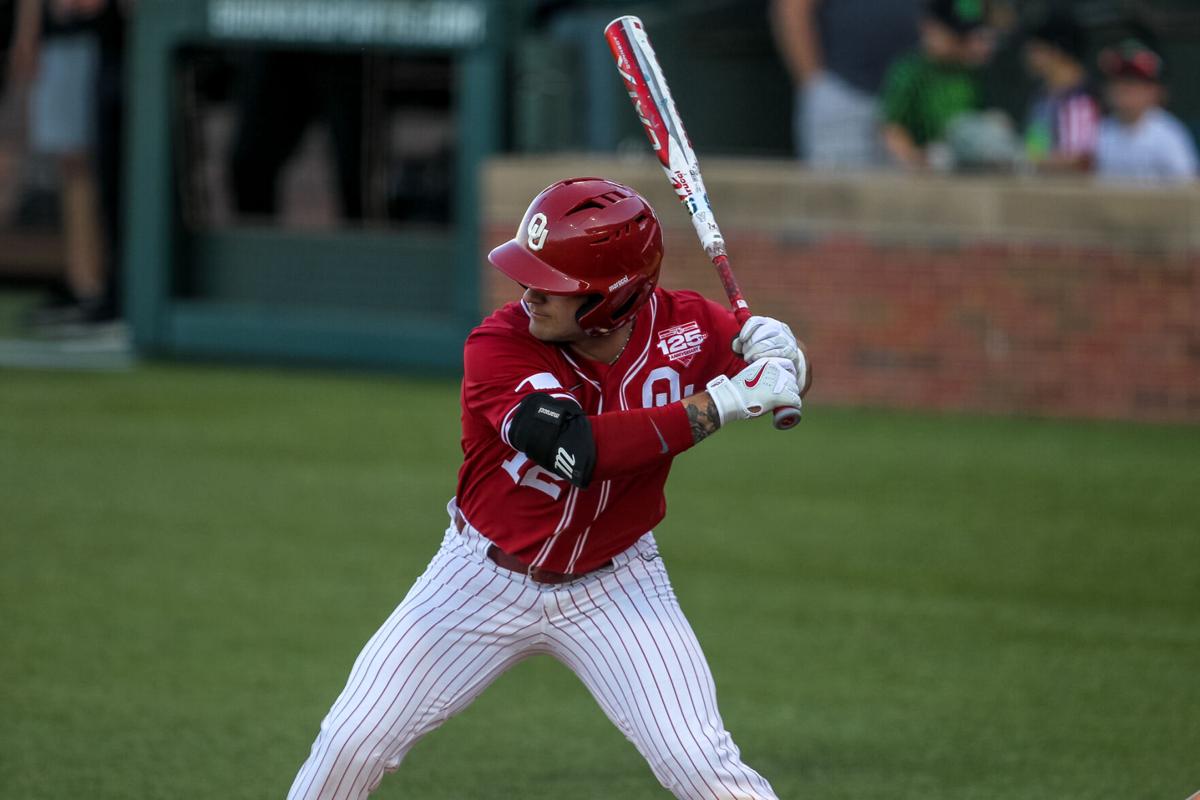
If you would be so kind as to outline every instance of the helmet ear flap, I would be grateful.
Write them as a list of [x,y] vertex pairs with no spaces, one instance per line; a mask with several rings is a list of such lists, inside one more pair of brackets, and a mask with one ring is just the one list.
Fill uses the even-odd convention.
[[584,316],[596,308],[604,299],[603,294],[590,294],[575,314],[576,320],[581,321]]
[[618,320],[628,313],[641,298],[642,292],[638,291],[633,293],[617,308],[613,310],[611,316],[614,321]]
[[628,322],[636,310],[646,301],[656,285],[656,281],[643,278],[638,278],[615,294],[607,296],[591,294],[576,314],[576,318],[587,334],[595,336],[606,333]]

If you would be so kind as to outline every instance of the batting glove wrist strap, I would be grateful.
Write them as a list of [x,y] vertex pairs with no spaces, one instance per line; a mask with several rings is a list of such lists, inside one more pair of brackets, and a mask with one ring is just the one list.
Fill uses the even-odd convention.
[[708,382],[706,388],[709,394],[717,408],[722,427],[733,420],[746,418],[740,399],[729,378],[722,375]]

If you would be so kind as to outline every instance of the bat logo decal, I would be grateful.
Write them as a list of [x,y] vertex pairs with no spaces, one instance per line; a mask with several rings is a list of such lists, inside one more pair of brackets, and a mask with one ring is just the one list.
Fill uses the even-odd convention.
[[642,101],[637,91],[630,91],[629,96],[634,102],[635,112],[639,119],[642,123],[650,139],[653,150],[657,151],[661,149],[661,145],[654,127],[654,122],[646,116],[642,109]]

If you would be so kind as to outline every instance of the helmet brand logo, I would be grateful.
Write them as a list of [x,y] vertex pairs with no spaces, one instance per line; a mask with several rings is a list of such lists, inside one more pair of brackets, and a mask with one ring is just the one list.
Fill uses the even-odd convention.
[[608,289],[610,292],[626,284],[631,281],[631,276],[627,275],[608,287]]
[[527,230],[528,240],[528,245],[531,250],[541,250],[545,243],[546,238],[548,234],[548,220],[544,213],[539,212],[533,216],[529,223]]

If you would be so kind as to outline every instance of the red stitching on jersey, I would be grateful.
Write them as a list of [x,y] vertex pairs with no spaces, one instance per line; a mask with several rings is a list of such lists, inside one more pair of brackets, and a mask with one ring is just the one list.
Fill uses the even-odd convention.
[[642,352],[627,372],[620,385],[619,395],[620,407],[624,410],[630,409],[626,400],[626,387],[632,379],[648,361],[648,355],[653,335],[657,312],[657,295],[652,294],[650,306],[651,314],[650,322],[647,331],[646,343]]
[[587,526],[580,537],[579,537],[568,562],[565,572],[570,573],[574,572],[577,561],[582,552],[592,526],[596,522],[606,506],[611,486],[611,481],[604,481],[601,486],[600,496],[597,504],[597,508],[591,525]]
[[541,568],[548,558],[553,546],[562,533],[568,526],[573,515],[576,500],[579,493],[579,488],[572,485],[565,503],[563,515],[554,533],[545,543],[532,563],[531,567]]

